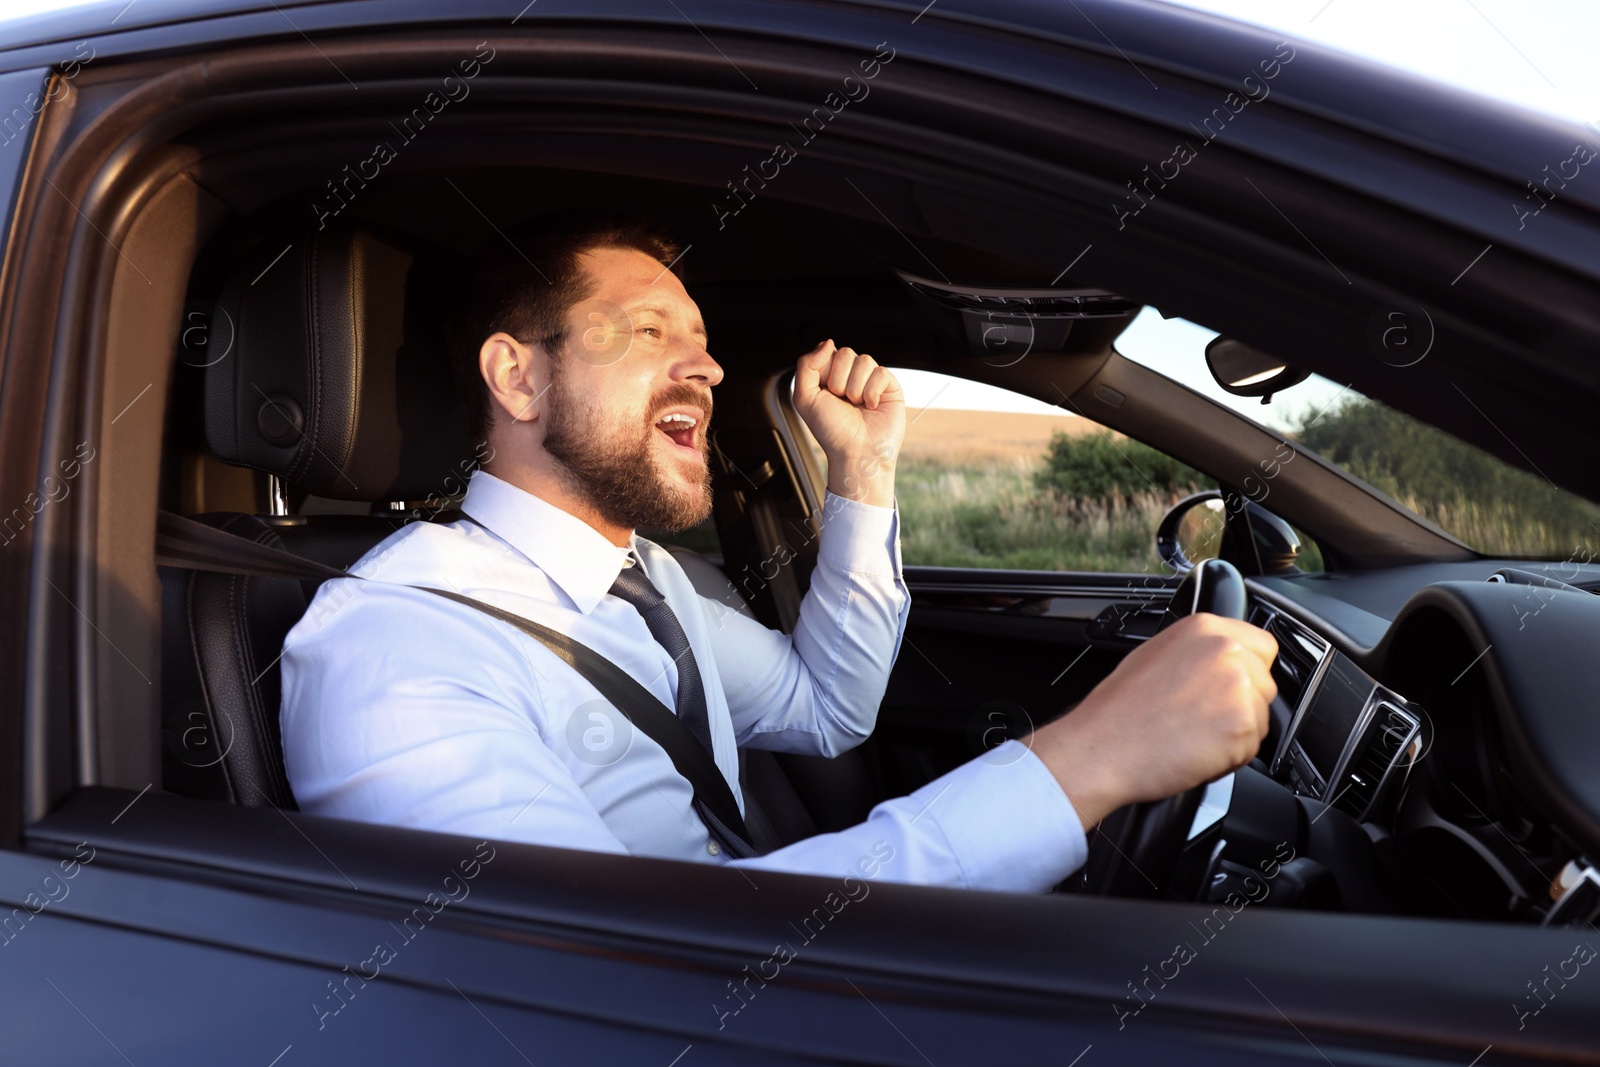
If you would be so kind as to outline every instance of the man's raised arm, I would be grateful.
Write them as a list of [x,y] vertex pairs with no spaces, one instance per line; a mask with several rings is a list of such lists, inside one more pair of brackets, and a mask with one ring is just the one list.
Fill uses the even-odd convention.
[[830,339],[800,358],[796,368],[794,404],[822,447],[828,463],[828,494],[818,519],[821,530],[817,562],[792,638],[725,610],[708,611],[714,651],[739,745],[833,756],[854,746],[871,734],[903,632],[910,599],[901,575],[893,479],[906,419],[903,393],[893,375],[869,356],[835,346]]

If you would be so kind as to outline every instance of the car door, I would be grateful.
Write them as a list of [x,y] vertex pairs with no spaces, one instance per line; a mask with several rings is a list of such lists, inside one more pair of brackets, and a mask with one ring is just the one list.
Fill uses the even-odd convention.
[[[41,534],[8,549],[5,729],[8,737],[0,859],[0,992],[8,1056],[27,1062],[330,1063],[340,1062],[865,1063],[1229,1063],[1351,1061],[1463,1063],[1485,1054],[1575,1056],[1592,1046],[1595,988],[1578,983],[1524,1036],[1488,1024],[1484,1009],[1571,952],[1565,933],[1473,924],[1253,911],[1203,947],[1196,969],[1175,983],[1148,976],[1212,913],[1198,906],[1060,897],[1021,897],[883,884],[844,907],[830,880],[781,876],[746,882],[742,872],[518,845],[480,856],[478,841],[165,796],[135,774],[155,761],[152,719],[95,713],[135,708],[145,682],[114,673],[155,658],[129,638],[157,625],[117,584],[130,575],[150,586],[150,510],[115,524],[117,496],[153,500],[153,448],[163,390],[134,407],[148,378],[127,372],[88,391],[72,373],[102,346],[76,343],[77,308],[99,310],[88,275],[129,281],[136,263],[170,284],[176,253],[139,226],[115,225],[106,244],[88,220],[112,221],[102,195],[90,203],[84,162],[66,191],[43,189],[30,207],[38,258],[12,264],[5,286],[6,373],[0,382],[9,505],[31,489],[39,455],[72,438],[83,408],[116,427],[131,474],[96,479],[46,512]],[[655,56],[707,64],[708,32],[743,62],[756,48],[757,12],[773,11],[767,30],[905,40],[905,70],[1052,40],[1051,34],[961,30],[976,10],[918,14],[925,37],[910,40],[906,10],[837,6],[838,30],[800,3],[690,10],[694,24],[667,8],[637,10],[664,27]],[[253,10],[162,27],[134,7],[126,54],[178,54],[235,23],[344,89],[343,68],[367,79],[363,45],[433,61],[439,42],[341,32],[384,17],[422,19],[413,6],[329,4]],[[1228,49],[1194,49],[1191,29],[1137,9],[1106,25],[1142,58],[1169,36],[1199,64]],[[1082,56],[1000,54],[992,69],[1109,77],[1098,36],[1080,27]],[[585,12],[556,5],[563,63],[618,46],[617,25],[581,26]],[[240,89],[219,59],[202,76],[166,84],[156,115],[183,92],[220,97]],[[1263,239],[1252,262],[1269,278],[1283,258]],[[924,96],[944,123],[967,93]],[[1149,67],[1168,87],[1148,97],[1186,99],[1164,68]],[[66,268],[66,234],[83,265]],[[994,671],[979,653],[962,669]],[[116,535],[94,538],[96,514]]]

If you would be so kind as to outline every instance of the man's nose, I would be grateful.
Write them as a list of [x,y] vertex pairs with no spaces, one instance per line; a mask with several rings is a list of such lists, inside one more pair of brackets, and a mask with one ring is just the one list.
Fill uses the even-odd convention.
[[724,372],[722,368],[703,346],[693,339],[686,341],[673,369],[674,381],[697,382],[703,384],[707,387],[714,387],[723,380]]

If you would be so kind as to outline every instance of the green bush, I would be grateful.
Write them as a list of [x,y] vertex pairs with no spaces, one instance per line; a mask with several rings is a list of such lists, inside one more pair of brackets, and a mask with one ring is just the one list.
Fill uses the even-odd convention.
[[1036,486],[1066,503],[1091,502],[1113,510],[1126,506],[1135,499],[1153,494],[1172,503],[1184,496],[1215,484],[1190,467],[1141,442],[1126,438],[1119,440],[1107,432],[1075,436],[1062,433],[1054,434],[1035,479]]

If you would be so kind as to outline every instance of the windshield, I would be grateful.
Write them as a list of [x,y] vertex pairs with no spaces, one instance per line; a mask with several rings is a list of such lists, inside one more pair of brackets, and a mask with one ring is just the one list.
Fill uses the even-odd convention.
[[1571,559],[1600,537],[1600,507],[1562,490],[1540,476],[1518,469],[1471,445],[1333,381],[1314,375],[1263,405],[1259,399],[1232,396],[1216,385],[1206,367],[1203,349],[1217,334],[1180,318],[1163,319],[1157,310],[1146,308],[1114,346],[1123,355],[1284,434],[1488,556]]

